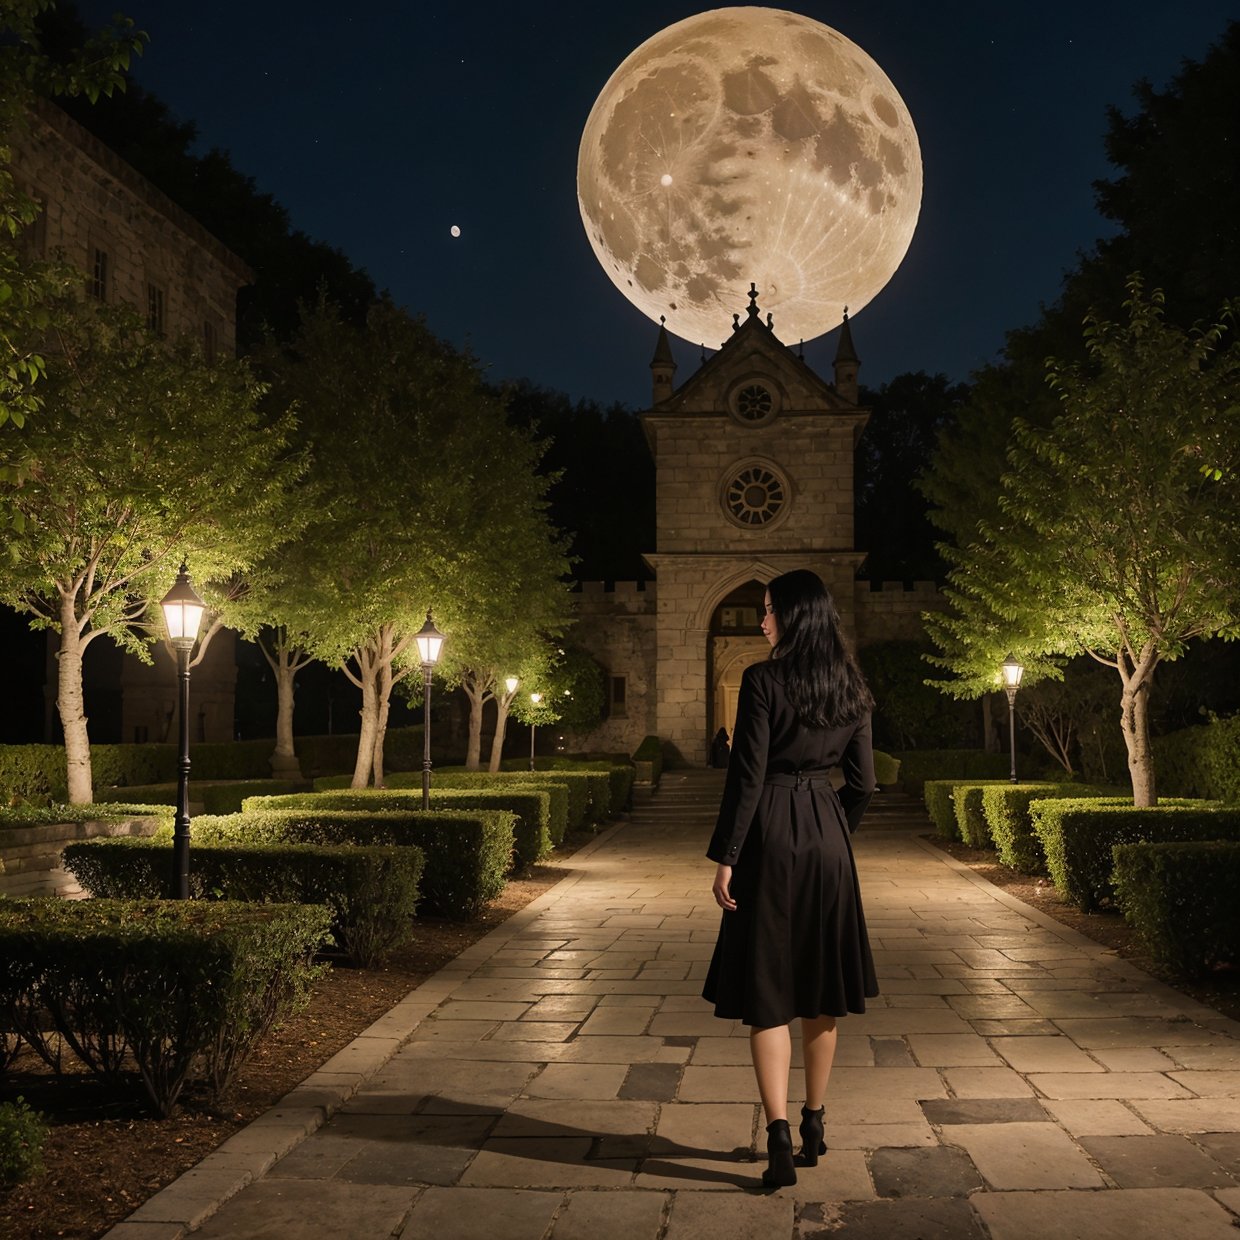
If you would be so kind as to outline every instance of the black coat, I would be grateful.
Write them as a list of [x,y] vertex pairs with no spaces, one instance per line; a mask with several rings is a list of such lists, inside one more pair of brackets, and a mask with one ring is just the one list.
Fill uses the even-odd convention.
[[[731,891],[738,909],[725,913],[704,990],[720,1016],[759,1026],[781,1025],[798,1016],[840,1015],[864,1011],[864,999],[878,994],[849,836],[859,823],[875,787],[869,714],[843,728],[810,728],[800,723],[790,705],[774,659],[748,668],[743,677],[721,812],[706,855],[734,868]],[[826,773],[837,765],[843,770],[845,784],[837,795]]]

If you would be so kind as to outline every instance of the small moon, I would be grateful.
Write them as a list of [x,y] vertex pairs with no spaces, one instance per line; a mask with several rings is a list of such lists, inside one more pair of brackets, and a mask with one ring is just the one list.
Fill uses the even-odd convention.
[[461,230],[459,226],[454,224],[450,229],[450,233],[452,237],[457,238],[461,236]]
[[922,163],[918,138],[906,105],[879,65],[846,37],[815,20],[776,8],[734,7],[705,12],[673,24],[646,41],[624,60],[602,89],[586,121],[578,154],[577,183],[580,212],[591,246],[610,279],[639,310],[691,342],[725,340],[751,280],[783,340],[810,339],[839,326],[845,304],[853,314],[876,296],[900,265],[912,240],[922,201]]

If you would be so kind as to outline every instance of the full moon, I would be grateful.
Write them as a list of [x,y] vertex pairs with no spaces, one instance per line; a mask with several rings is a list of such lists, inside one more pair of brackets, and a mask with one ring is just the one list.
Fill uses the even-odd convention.
[[587,119],[578,155],[577,183],[580,211],[593,250],[609,277],[634,305],[684,339],[712,345],[727,337],[752,281],[758,287],[761,310],[773,312],[776,333],[785,341],[812,338],[839,326],[845,307],[853,314],[875,297],[896,271],[911,242],[921,205],[922,167],[918,139],[908,110],[891,82],[871,57],[837,31],[798,14],[766,8],[736,7],[704,12],[668,27],[631,52],[604,86]]

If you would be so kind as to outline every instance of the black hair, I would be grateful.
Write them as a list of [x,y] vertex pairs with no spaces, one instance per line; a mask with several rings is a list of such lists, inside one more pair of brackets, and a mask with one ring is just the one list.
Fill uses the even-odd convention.
[[767,587],[780,634],[771,656],[779,660],[789,699],[801,722],[812,727],[840,727],[854,722],[873,706],[873,699],[856,659],[844,641],[839,615],[831,596],[820,577],[809,570],[795,570],[774,578]]

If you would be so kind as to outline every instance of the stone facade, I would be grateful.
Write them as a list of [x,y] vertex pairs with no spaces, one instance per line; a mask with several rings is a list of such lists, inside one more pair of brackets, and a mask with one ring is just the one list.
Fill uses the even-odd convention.
[[[26,123],[13,136],[11,169],[19,187],[42,204],[41,214],[21,240],[34,256],[62,259],[82,270],[85,294],[105,302],[133,306],[153,330],[170,339],[184,336],[198,343],[209,359],[235,354],[236,293],[253,278],[246,264],[111,150],[54,105],[42,101],[28,115]],[[177,700],[175,663],[162,649],[156,649],[153,668],[127,655],[100,653],[84,665],[88,702],[97,722],[109,721],[94,739],[126,741],[163,739],[168,704]],[[213,741],[232,739],[236,672],[233,634],[217,636],[203,662],[194,672],[192,737]],[[56,680],[53,661],[46,684],[48,740],[54,735]]]
[[654,400],[641,419],[656,463],[656,549],[645,557],[657,580],[643,590],[603,591],[601,583],[586,583],[579,598],[582,640],[613,677],[630,667],[622,718],[612,716],[595,733],[574,739],[582,748],[631,748],[652,732],[695,764],[705,762],[710,738],[721,727],[732,733],[741,674],[770,651],[759,630],[762,584],[782,572],[804,567],[817,572],[832,592],[846,628],[857,645],[922,634],[921,613],[939,604],[934,583],[884,583],[877,591],[855,577],[865,555],[854,547],[853,453],[869,413],[858,405],[858,361],[846,319],[835,363],[835,383],[829,385],[776,337],[769,317],[763,322],[752,290],[747,318],[737,321],[733,336],[678,389],[673,384],[675,364],[665,330],[661,329],[652,367]]

